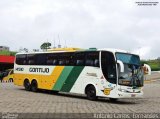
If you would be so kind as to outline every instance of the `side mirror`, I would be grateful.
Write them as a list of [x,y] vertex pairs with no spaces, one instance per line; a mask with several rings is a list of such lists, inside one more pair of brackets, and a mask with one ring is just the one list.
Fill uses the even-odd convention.
[[151,68],[148,64],[144,64],[143,66],[143,70],[145,75],[151,75]]
[[117,64],[119,64],[120,68],[120,72],[124,72],[124,65],[122,61],[118,60],[117,59]]

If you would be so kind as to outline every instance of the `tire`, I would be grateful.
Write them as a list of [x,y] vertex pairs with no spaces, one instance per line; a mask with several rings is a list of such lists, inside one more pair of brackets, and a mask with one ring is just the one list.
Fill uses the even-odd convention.
[[110,98],[108,99],[112,102],[115,102],[119,99],[115,98]]
[[38,91],[38,85],[36,80],[33,80],[31,84],[31,91],[36,92]]
[[10,77],[9,82],[13,82],[13,79],[11,78]]
[[86,90],[86,94],[88,99],[91,100],[96,100],[97,98],[96,94],[96,90],[94,86],[92,85],[91,85],[87,87]]
[[29,82],[29,80],[25,80],[24,82],[24,86],[26,91],[30,91],[31,90],[31,86]]

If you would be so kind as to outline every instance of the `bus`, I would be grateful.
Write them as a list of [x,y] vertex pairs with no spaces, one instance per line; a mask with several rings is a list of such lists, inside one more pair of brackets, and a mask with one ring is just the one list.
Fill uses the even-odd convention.
[[144,78],[144,74],[142,69],[142,65],[140,63],[140,57],[137,55],[129,53],[123,50],[113,49],[106,49],[108,48],[100,49],[92,48],[88,49],[68,48],[61,48],[43,52],[21,53],[17,53],[16,56],[14,66],[14,84],[20,86],[24,86],[25,90],[35,92],[39,89],[51,90],[57,92],[64,92],[81,94],[85,94],[89,100],[94,100],[98,97],[107,97],[111,100],[116,100],[120,98],[137,98],[142,97],[143,93]]

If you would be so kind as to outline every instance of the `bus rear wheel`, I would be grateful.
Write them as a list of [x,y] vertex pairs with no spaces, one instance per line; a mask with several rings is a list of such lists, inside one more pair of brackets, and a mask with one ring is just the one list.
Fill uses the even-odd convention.
[[88,99],[91,100],[96,100],[97,98],[96,94],[96,90],[94,86],[92,85],[91,85],[87,87],[86,90],[86,94]]
[[30,85],[29,80],[25,80],[24,82],[24,86],[26,91],[30,91],[31,90],[31,86]]
[[37,92],[38,90],[38,85],[36,80],[33,80],[31,84],[31,89],[33,92]]

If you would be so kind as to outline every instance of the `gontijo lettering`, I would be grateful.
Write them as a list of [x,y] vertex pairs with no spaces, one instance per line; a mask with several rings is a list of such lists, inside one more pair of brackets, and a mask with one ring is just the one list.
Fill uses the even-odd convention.
[[29,72],[34,72],[45,73],[49,73],[49,68],[31,68],[33,67],[29,68]]

